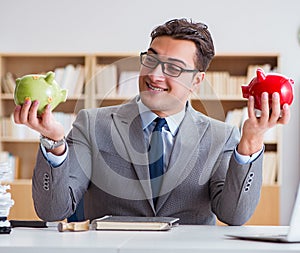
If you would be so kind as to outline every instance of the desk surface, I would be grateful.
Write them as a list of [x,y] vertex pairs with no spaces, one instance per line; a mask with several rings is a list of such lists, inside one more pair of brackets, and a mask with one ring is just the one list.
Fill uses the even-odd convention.
[[168,252],[173,253],[182,252],[186,253],[191,252],[223,252],[221,253],[244,252],[284,252],[295,251],[300,252],[300,243],[294,243],[290,244],[278,243],[258,242],[232,239],[226,236],[226,234],[241,232],[244,233],[283,233],[287,231],[287,227],[283,227],[269,226],[265,227],[261,226],[238,226],[234,227],[222,226],[187,226],[181,225],[169,231],[162,232],[130,231],[98,231],[92,230],[84,232],[58,232],[56,228],[14,228],[10,234],[4,234],[0,235],[0,252],[19,253],[32,253],[36,252],[40,253],[57,252],[72,253],[81,252],[101,252],[126,252],[130,253],[157,252]]

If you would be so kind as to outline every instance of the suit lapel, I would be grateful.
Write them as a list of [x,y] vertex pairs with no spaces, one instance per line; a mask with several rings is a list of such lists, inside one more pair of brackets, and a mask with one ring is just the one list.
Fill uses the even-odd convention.
[[176,137],[171,155],[167,172],[165,173],[161,189],[160,196],[158,199],[156,211],[157,213],[159,211],[168,198],[173,189],[177,187],[189,174],[194,167],[194,164],[198,158],[194,154],[198,148],[202,138],[208,127],[208,122],[195,117],[195,111],[189,106],[184,119],[183,120]]
[[141,185],[152,209],[154,212],[154,206],[153,206],[151,186],[149,178],[150,178],[148,166],[148,161],[147,148],[144,139],[144,134],[143,134],[141,118],[140,119],[138,107],[135,101],[133,101],[127,105],[120,108],[116,114],[115,112],[112,116],[113,120],[122,140],[127,151],[131,162]]
[[134,100],[132,102],[122,107],[115,113],[112,116],[114,122],[117,130],[128,153],[128,155],[144,192],[145,196],[150,204],[154,214],[158,212],[167,200],[173,189],[177,187],[189,174],[194,167],[194,163],[199,158],[194,155],[208,126],[208,122],[204,120],[200,117],[195,115],[197,112],[189,106],[183,121],[182,122],[176,137],[170,159],[168,169],[164,176],[160,194],[161,195],[158,199],[156,209],[154,207],[152,199],[152,192],[151,188],[148,161],[147,147],[144,140],[144,135],[142,129],[142,124],[137,104]]

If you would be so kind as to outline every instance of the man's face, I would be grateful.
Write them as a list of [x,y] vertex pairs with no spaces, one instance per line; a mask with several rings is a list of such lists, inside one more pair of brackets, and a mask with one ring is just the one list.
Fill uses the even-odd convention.
[[[140,71],[139,84],[140,96],[144,104],[161,117],[165,117],[177,113],[183,109],[190,95],[194,91],[204,78],[204,73],[182,72],[180,76],[176,77],[169,76],[163,72],[161,63],[154,68],[150,68],[142,65]],[[192,41],[184,40],[177,40],[167,36],[162,36],[154,39],[151,44],[147,52],[150,55],[163,62],[171,63],[184,69],[195,70],[194,59],[196,50],[196,46]]]

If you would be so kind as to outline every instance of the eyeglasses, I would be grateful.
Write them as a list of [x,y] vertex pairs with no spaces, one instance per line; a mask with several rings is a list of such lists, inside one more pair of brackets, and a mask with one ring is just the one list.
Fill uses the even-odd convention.
[[141,53],[140,54],[140,62],[142,65],[151,69],[155,69],[158,65],[161,65],[162,67],[162,72],[167,75],[173,77],[178,77],[184,72],[188,72],[195,73],[199,71],[195,69],[184,69],[181,67],[175,64],[168,62],[164,62],[153,56],[149,54],[146,53],[148,52],[143,52]]

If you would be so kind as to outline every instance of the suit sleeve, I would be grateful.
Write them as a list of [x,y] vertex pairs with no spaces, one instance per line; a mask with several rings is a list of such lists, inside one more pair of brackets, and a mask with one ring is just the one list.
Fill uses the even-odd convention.
[[87,113],[80,111],[78,116],[69,135],[68,134],[67,140],[69,151],[65,160],[59,167],[53,167],[46,159],[41,150],[38,151],[36,163],[34,170],[32,182],[32,192],[35,209],[39,217],[46,221],[55,221],[62,220],[70,216],[75,210],[77,205],[83,196],[88,186],[91,170],[91,149],[89,143],[89,128],[90,120]]
[[210,191],[212,202],[212,210],[217,216],[219,220],[229,225],[241,225],[248,221],[254,212],[259,201],[262,182],[262,169],[263,151],[253,162],[246,164],[241,164],[237,162],[232,150],[236,145],[235,140],[240,136],[234,127],[224,147],[223,152],[220,156],[218,166],[214,174],[211,179],[210,186]]

